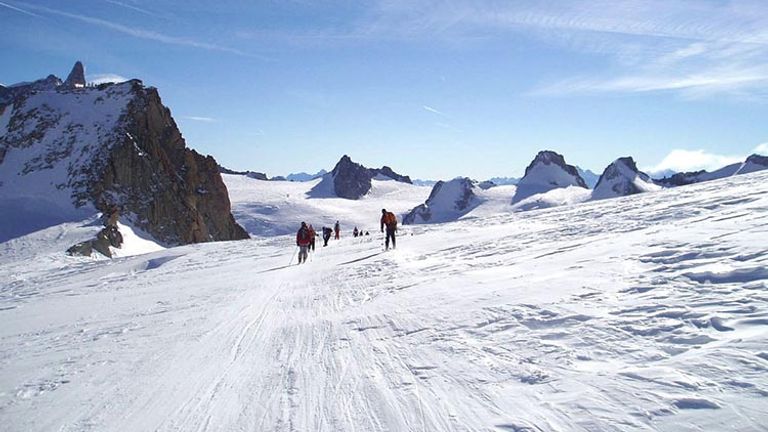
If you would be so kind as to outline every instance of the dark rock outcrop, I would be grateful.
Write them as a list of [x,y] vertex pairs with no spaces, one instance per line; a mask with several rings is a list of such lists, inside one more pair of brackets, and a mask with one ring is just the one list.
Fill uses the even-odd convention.
[[163,242],[184,244],[220,240],[232,240],[245,239],[249,237],[243,228],[236,223],[232,214],[227,190],[219,173],[218,164],[211,156],[203,156],[188,148],[168,108],[163,105],[156,89],[143,87],[140,82],[134,81],[134,97],[125,116],[125,135],[121,142],[112,148],[104,168],[91,190],[91,197],[98,207],[116,205],[136,215],[136,225]]
[[107,257],[112,257],[112,252],[110,247],[119,248],[123,245],[123,237],[119,230],[117,223],[119,216],[119,209],[113,208],[110,214],[106,214],[103,218],[104,228],[98,232],[94,239],[79,243],[69,248],[66,253],[75,256],[91,256],[94,250]]
[[73,67],[70,73],[67,78],[64,82],[62,86],[65,89],[74,89],[81,88],[85,87],[86,83],[85,78],[85,73],[83,64],[78,60]]

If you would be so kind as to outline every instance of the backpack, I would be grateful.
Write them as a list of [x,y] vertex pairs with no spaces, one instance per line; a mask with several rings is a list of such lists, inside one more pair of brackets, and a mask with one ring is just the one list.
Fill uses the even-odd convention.
[[386,212],[383,218],[384,222],[385,225],[389,228],[396,228],[397,226],[397,219],[395,215],[391,212]]

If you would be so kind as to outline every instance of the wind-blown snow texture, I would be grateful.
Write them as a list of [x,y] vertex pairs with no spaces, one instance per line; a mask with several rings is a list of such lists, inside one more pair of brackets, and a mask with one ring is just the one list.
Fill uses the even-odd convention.
[[532,212],[500,214],[450,223],[404,228],[394,252],[381,253],[380,237],[344,238],[318,250],[307,265],[287,267],[294,249],[290,236],[260,240],[190,245],[137,257],[97,261],[43,253],[40,247],[68,232],[64,226],[0,244],[0,428],[4,431],[248,430],[269,431],[499,430],[510,431],[764,431],[768,420],[768,173],[757,173],[673,189]]

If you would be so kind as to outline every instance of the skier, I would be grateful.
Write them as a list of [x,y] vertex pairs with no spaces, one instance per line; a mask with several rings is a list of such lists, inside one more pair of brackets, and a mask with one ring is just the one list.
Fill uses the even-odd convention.
[[306,223],[302,222],[300,228],[297,233],[296,239],[296,243],[299,248],[298,263],[300,264],[305,263],[308,255],[308,249],[310,244],[310,240],[309,229]]
[[385,211],[387,210],[382,208],[382,216],[380,221],[381,229],[383,233],[386,226],[386,231],[385,250],[389,250],[389,243],[391,237],[392,245],[393,250],[396,246],[395,233],[397,230],[397,221],[396,217],[393,213]]
[[315,251],[315,248],[316,232],[313,227],[311,223],[308,227],[310,238],[309,250],[313,252]]
[[358,229],[356,226],[353,231],[353,237],[358,237]]
[[334,228],[335,235],[335,239],[337,240],[340,239],[340,225],[339,221],[336,221]]
[[323,233],[324,247],[327,246],[328,242],[331,237],[333,231],[331,228],[327,227],[323,227],[322,230]]

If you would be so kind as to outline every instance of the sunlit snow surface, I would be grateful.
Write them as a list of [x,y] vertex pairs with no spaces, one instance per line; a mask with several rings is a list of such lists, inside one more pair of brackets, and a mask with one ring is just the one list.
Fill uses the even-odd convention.
[[768,416],[768,175],[764,172],[623,198],[527,212],[490,214],[453,223],[407,227],[401,231],[397,251],[381,253],[380,234],[356,239],[345,237],[317,251],[306,265],[296,267],[291,236],[174,248],[135,257],[101,260],[69,258],[26,236],[0,246],[0,430],[7,431],[386,431],[702,431],[764,431]]

